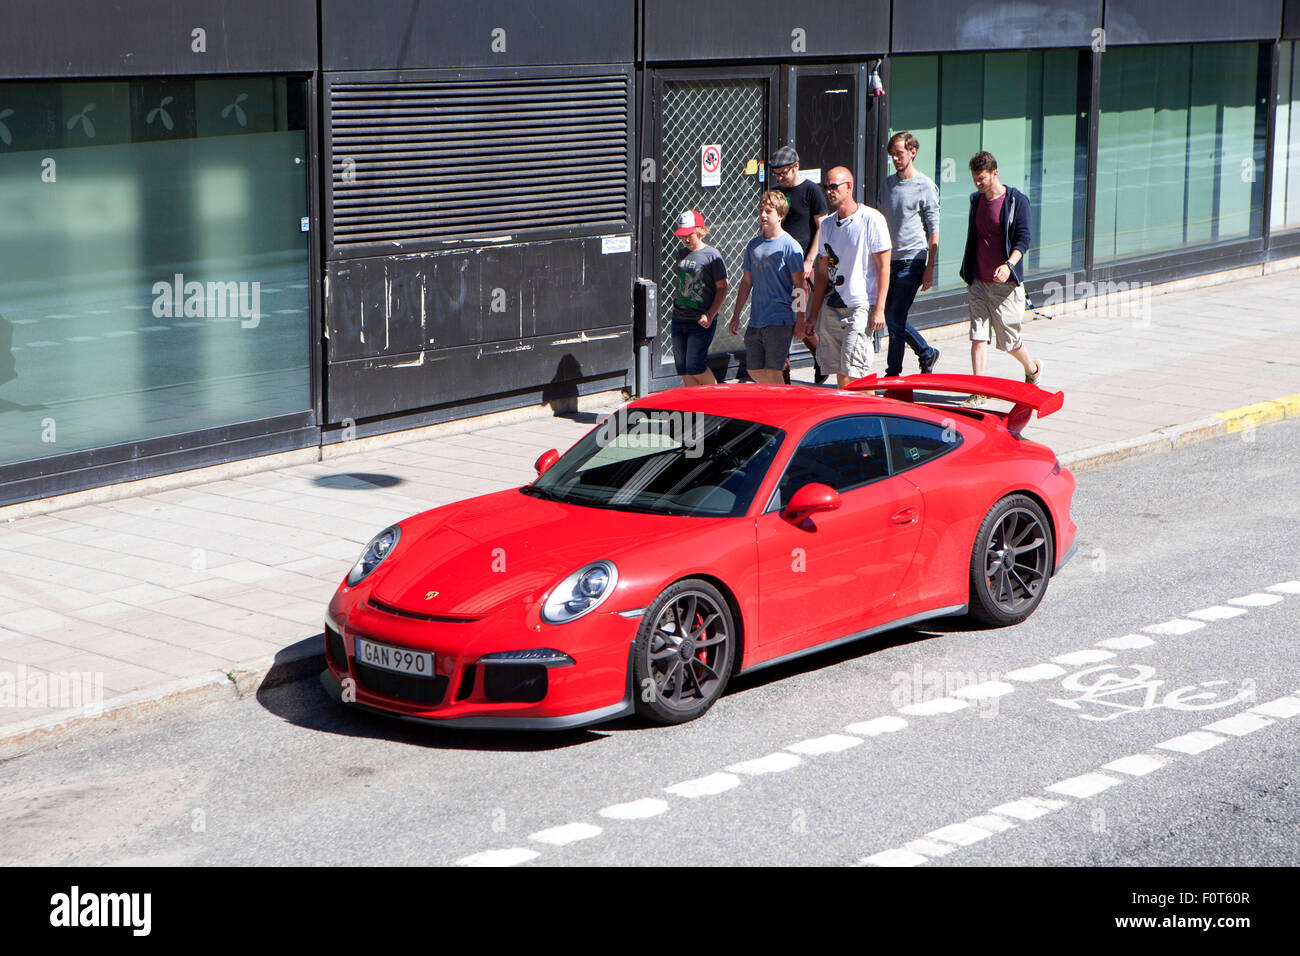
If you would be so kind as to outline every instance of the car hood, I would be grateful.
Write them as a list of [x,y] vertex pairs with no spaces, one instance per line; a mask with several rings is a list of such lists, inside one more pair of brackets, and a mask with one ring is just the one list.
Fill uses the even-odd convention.
[[479,618],[513,601],[538,603],[552,586],[587,562],[605,559],[614,561],[651,543],[656,552],[666,539],[697,532],[706,525],[734,519],[709,519],[643,514],[570,505],[536,498],[514,489],[442,507],[402,521],[402,536],[397,550],[376,573],[371,594],[380,601],[412,613]]

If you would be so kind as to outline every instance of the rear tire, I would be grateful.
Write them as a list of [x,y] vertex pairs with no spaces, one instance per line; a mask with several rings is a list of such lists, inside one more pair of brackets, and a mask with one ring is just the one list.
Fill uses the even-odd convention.
[[1020,623],[1032,614],[1044,596],[1054,565],[1054,552],[1049,520],[1039,504],[1025,495],[1010,495],[998,501],[985,517],[977,533],[971,557],[969,615],[980,623],[1002,626]]
[[647,719],[666,724],[682,723],[699,717],[709,709],[726,687],[732,669],[736,643],[735,623],[727,601],[714,586],[700,579],[684,579],[666,588],[645,612],[634,646],[633,660],[634,690],[637,712]]

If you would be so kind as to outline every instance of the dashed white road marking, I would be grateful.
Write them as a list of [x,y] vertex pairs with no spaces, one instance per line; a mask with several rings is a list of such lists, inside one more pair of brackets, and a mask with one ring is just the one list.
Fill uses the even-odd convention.
[[1300,698],[1292,696],[1286,696],[1251,708],[1249,712],[1266,716],[1286,719],[1300,714]]
[[1201,753],[1226,741],[1227,738],[1202,731],[1194,731],[1154,745],[1161,749],[1170,750],[1192,755]]
[[999,833],[1014,828],[1016,824],[999,815],[991,813],[974,817],[967,821],[968,824],[988,830],[992,833]]
[[1139,754],[1120,758],[1103,765],[1102,769],[1111,770],[1133,776],[1144,776],[1167,765],[1166,761],[1147,755]]
[[1281,594],[1257,592],[1228,600],[1228,604],[1246,607],[1259,607],[1268,606],[1285,600]]
[[844,728],[845,732],[862,736],[874,736],[884,733],[896,732],[908,726],[907,720],[894,716],[884,716],[870,720],[853,723]]
[[1095,649],[1087,649],[1051,657],[1051,660],[1056,663],[1072,667],[1108,660],[1116,656],[1113,652]]
[[666,787],[666,792],[676,796],[692,799],[719,794],[740,785],[740,778],[733,774],[722,772],[717,772],[704,777],[686,781]]
[[666,801],[656,798],[645,798],[638,800],[610,806],[598,811],[599,815],[607,818],[626,820],[643,819],[659,815],[667,811],[670,807]]
[[925,838],[918,838],[903,845],[904,851],[929,857],[940,857],[945,856],[957,849],[955,845]]
[[1262,716],[1247,713],[1240,714],[1211,723],[1202,728],[1204,731],[1215,732],[1232,736],[1243,736],[1273,724],[1275,722]]
[[1057,793],[1082,799],[1092,796],[1121,783],[1121,779],[1097,772],[1091,772],[1060,781],[1045,788],[1049,792]]
[[1066,670],[1059,666],[1051,664],[1040,664],[1011,671],[1004,675],[1008,679],[1024,682],[1036,681],[1050,679],[1067,674]]
[[1003,816],[1008,816],[1027,821],[1035,819],[1067,805],[1066,801],[1054,800],[1038,797],[1026,797],[1021,799],[993,807],[991,812]]
[[1275,592],[1285,594],[1291,594],[1300,595],[1300,580],[1292,580],[1272,585],[1266,588],[1267,591]]
[[798,753],[809,755],[818,755],[843,751],[863,743],[863,738],[838,734],[829,734],[821,737],[812,738],[789,745],[786,749]]
[[927,833],[927,837],[955,844],[961,846],[967,846],[992,836],[993,832],[987,828],[967,822],[949,825]]
[[602,828],[583,822],[577,822],[546,829],[530,835],[529,839],[534,841],[557,846],[564,846],[577,841],[594,837],[603,832]]
[[1242,607],[1231,607],[1223,605],[1217,605],[1194,611],[1188,612],[1187,617],[1208,622],[1230,619],[1248,613],[1247,609]]
[[881,867],[909,867],[919,865],[927,862],[927,857],[900,849],[889,849],[866,858],[860,862],[865,865]]
[[939,698],[911,704],[899,708],[899,712],[911,716],[928,716],[952,712],[966,708],[970,706],[969,702],[952,698]]
[[1098,642],[1098,646],[1114,650],[1128,650],[1145,648],[1156,644],[1153,640],[1145,635],[1135,634],[1124,635],[1124,636],[1106,639]]
[[512,866],[532,860],[541,855],[536,851],[522,847],[514,848],[483,851],[457,860],[456,865],[472,867],[501,867]]
[[954,696],[973,700],[980,699],[996,698],[1011,693],[1015,690],[1014,686],[1002,681],[988,681],[959,688],[953,692]]
[[1144,627],[1140,629],[1150,634],[1165,635],[1182,635],[1197,630],[1206,626],[1205,622],[1191,620],[1183,618],[1178,618],[1172,620]]
[[728,771],[749,775],[757,775],[780,772],[791,769],[801,764],[801,758],[794,754],[786,752],[778,752],[766,756],[742,762],[728,767]]

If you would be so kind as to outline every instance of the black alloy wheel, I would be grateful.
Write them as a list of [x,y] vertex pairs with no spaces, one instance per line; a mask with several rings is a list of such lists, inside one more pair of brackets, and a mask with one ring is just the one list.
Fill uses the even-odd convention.
[[999,500],[985,517],[977,534],[971,558],[969,615],[981,622],[996,625],[1008,625],[1022,622],[1034,611],[1044,596],[1053,568],[1053,542],[1047,517],[1038,503],[1024,495],[1012,495]]
[[685,579],[666,588],[645,612],[634,646],[634,690],[637,712],[649,720],[669,724],[686,722],[702,715],[724,691],[731,672],[735,651],[735,625],[729,604],[714,586],[700,579]]

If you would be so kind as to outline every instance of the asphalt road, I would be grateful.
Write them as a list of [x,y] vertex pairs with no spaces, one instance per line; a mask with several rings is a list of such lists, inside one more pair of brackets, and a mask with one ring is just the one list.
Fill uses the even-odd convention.
[[1074,505],[1081,545],[1033,617],[1019,627],[979,631],[954,621],[895,631],[740,680],[703,720],[667,729],[628,719],[605,727],[561,734],[454,733],[341,710],[313,680],[262,692],[255,699],[209,706],[10,761],[0,784],[0,864],[431,864],[520,862],[533,865],[821,864],[1012,865],[1300,865],[1300,701],[1300,647],[1294,638],[1300,594],[1270,588],[1300,579],[1294,539],[1300,523],[1300,423],[1285,422],[1152,458],[1082,473]]

